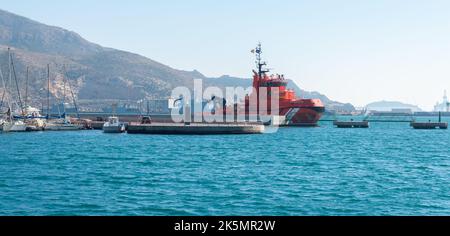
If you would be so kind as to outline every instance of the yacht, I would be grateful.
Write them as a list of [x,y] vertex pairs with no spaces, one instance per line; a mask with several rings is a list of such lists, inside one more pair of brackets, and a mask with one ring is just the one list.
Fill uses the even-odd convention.
[[45,117],[42,116],[39,109],[30,106],[26,106],[28,107],[24,108],[23,112],[21,116],[14,116],[15,119],[22,119],[27,126],[25,131],[40,131],[44,130],[45,124]]
[[3,123],[2,127],[2,131],[5,132],[23,132],[27,131],[27,124],[20,120],[11,120]]

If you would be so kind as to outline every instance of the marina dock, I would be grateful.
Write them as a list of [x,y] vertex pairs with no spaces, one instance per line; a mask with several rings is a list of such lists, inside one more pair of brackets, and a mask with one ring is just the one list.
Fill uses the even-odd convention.
[[369,128],[369,122],[367,121],[355,121],[351,120],[353,121],[334,121],[333,124],[338,128]]
[[413,127],[415,129],[448,129],[448,123],[444,122],[411,122],[411,127]]
[[427,122],[418,122],[414,121],[409,125],[415,129],[448,129],[448,123],[446,122],[442,122],[442,114],[440,111],[438,114],[439,118],[438,122],[431,122],[431,120],[430,120]]
[[150,124],[130,123],[128,127],[127,132],[131,134],[164,134],[187,135],[203,135],[236,134],[260,134],[264,132],[265,128],[263,124],[237,123],[213,123],[209,124],[203,123],[193,123],[189,124],[179,123],[154,123]]

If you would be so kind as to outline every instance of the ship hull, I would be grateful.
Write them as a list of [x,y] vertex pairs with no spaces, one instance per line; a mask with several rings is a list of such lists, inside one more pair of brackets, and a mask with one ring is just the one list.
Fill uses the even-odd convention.
[[323,107],[302,107],[298,108],[291,108],[283,109],[280,113],[286,117],[286,118],[284,126],[310,127],[316,127],[325,110]]
[[104,125],[106,126],[103,126],[103,132],[106,133],[123,133],[127,130],[125,130],[125,126],[123,125],[113,126],[115,125],[108,126]]
[[27,126],[22,122],[5,122],[2,126],[2,131],[5,132],[25,132]]
[[83,128],[83,127],[79,125],[65,124],[49,124],[51,125],[46,125],[44,128],[45,131],[75,131],[82,130]]
[[[311,127],[318,126],[318,123],[325,111],[325,108],[323,104],[320,99],[299,99],[295,100],[280,100],[278,107],[280,107],[276,111],[269,107],[267,113],[269,116],[274,115],[278,115],[283,117],[279,125],[284,126]],[[246,107],[246,115],[253,114],[253,115],[258,113],[256,106],[250,106],[247,102]]]
[[280,101],[280,115],[285,116],[285,125],[288,126],[313,127],[318,125],[318,122],[322,116],[325,111],[325,108],[321,100],[317,99],[298,99],[290,102]]

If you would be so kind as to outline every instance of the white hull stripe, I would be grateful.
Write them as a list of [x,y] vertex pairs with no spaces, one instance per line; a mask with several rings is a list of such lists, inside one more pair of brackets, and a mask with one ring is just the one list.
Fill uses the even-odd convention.
[[292,108],[286,113],[285,118],[286,116],[286,121],[287,123],[291,123],[293,118],[298,112],[301,109],[299,108]]

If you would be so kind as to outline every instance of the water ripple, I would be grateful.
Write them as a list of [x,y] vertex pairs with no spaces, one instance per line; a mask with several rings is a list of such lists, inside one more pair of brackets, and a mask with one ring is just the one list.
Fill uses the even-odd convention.
[[106,135],[99,131],[48,133],[0,134],[0,215],[418,215],[450,215],[450,131],[414,131],[406,124],[376,124],[369,129],[335,129],[327,122],[322,127],[313,129],[285,128],[274,134],[250,136],[186,136]]

